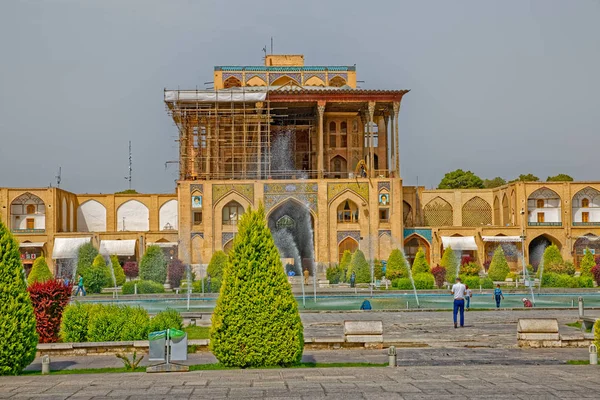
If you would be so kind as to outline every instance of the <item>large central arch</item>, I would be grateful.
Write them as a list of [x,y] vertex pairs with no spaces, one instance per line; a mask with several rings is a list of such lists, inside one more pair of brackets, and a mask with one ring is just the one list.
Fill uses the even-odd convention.
[[282,258],[294,259],[294,270],[296,274],[300,274],[303,268],[308,268],[312,275],[312,264],[314,261],[315,250],[314,245],[314,217],[307,206],[294,199],[290,198],[281,203],[271,210],[268,215],[268,225],[273,235],[277,247]]

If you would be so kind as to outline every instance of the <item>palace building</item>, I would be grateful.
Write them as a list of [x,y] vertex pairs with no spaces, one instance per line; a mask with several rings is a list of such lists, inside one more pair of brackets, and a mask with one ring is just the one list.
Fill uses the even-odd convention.
[[269,225],[283,259],[298,267],[316,263],[327,265],[338,262],[344,250],[362,249],[367,258],[386,259],[393,248],[402,248],[410,261],[421,246],[432,264],[439,263],[443,249],[448,246],[485,264],[497,246],[502,245],[513,268],[519,269],[522,241],[527,262],[537,266],[544,248],[551,243],[558,245],[564,257],[578,264],[585,248],[600,250],[600,182],[516,182],[495,189],[433,190],[402,185],[399,156],[401,103],[408,90],[368,90],[357,88],[356,66],[306,66],[302,55],[267,55],[263,66],[218,66],[214,68],[214,90],[164,90],[164,103],[179,132],[179,178],[175,194],[79,195],[56,188],[0,188],[0,216],[19,240],[24,264],[31,264],[36,257],[44,254],[57,275],[65,274],[80,244],[91,241],[104,254],[117,254],[122,261],[139,259],[148,245],[159,244],[169,257],[177,257],[201,270],[216,250],[230,250],[240,216],[249,208],[264,204]]

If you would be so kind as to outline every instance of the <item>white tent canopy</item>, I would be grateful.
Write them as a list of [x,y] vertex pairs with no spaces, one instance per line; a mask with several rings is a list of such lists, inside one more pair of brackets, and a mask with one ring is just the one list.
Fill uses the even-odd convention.
[[508,243],[512,243],[521,242],[521,237],[519,236],[482,236],[483,241],[486,242],[495,242]]
[[77,255],[79,247],[91,241],[91,237],[87,237],[81,238],[55,238],[53,250],[52,255],[52,259],[72,259],[77,258]]
[[136,239],[133,240],[102,240],[100,244],[100,254],[105,255],[130,256],[135,256]]
[[463,251],[474,250],[478,250],[477,245],[473,236],[461,237],[452,237],[442,236],[442,243],[444,248],[450,247],[454,250]]
[[239,102],[244,101],[251,102],[264,101],[266,98],[266,91],[259,92],[255,91],[230,90],[210,91],[178,90],[167,90],[164,94],[165,101],[188,101],[211,102]]
[[147,243],[147,247],[150,246],[154,245],[158,246],[162,248],[169,248],[174,246],[178,246],[178,242],[155,242],[153,243]]
[[26,242],[24,243],[20,243],[19,246],[21,248],[34,248],[43,247],[45,244],[45,242]]

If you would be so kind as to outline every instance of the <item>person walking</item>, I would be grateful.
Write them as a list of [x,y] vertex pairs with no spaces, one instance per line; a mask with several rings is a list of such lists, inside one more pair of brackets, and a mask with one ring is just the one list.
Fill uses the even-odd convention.
[[355,287],[355,283],[356,275],[354,271],[353,271],[350,278],[350,287],[353,288]]
[[504,300],[504,297],[501,289],[499,284],[497,284],[497,286],[494,290],[494,296],[496,304],[496,308],[499,309],[500,307],[501,300]]
[[464,318],[465,298],[466,286],[461,282],[461,278],[457,277],[456,279],[456,283],[453,285],[451,293],[453,294],[454,298],[453,313],[454,327],[457,328],[457,314],[460,313],[460,326],[464,328]]
[[84,280],[81,274],[79,274],[78,277],[78,282],[77,289],[75,293],[75,297],[76,296],[81,292],[82,292],[83,296],[86,296],[86,292],[84,286]]
[[466,306],[466,311],[469,311],[470,307],[470,301],[472,296],[472,292],[468,285],[465,285],[466,290],[465,294]]

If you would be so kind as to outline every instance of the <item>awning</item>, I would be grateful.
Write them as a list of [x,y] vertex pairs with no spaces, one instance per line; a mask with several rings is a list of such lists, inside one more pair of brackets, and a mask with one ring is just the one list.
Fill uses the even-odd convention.
[[51,259],[72,259],[77,258],[77,254],[79,249],[82,245],[90,242],[92,237],[85,237],[83,238],[55,238],[53,250]]
[[131,256],[135,256],[136,239],[132,240],[101,240],[99,253],[103,255]]
[[45,244],[45,242],[28,242],[24,243],[20,243],[19,246],[21,248],[34,248],[43,247]]
[[266,100],[266,91],[258,92],[254,91],[232,90],[225,90],[213,91],[176,90],[169,90],[165,91],[164,96],[165,101],[188,101],[211,102],[258,102]]
[[512,243],[521,242],[521,237],[519,236],[482,236],[483,241],[486,242],[493,242]]
[[178,242],[156,242],[154,243],[147,243],[147,246],[150,246],[154,245],[158,246],[162,248],[168,248],[176,246],[178,246]]
[[469,250],[478,250],[475,240],[474,236],[460,237],[450,237],[442,236],[442,243],[444,248],[450,247],[454,250],[462,251]]

